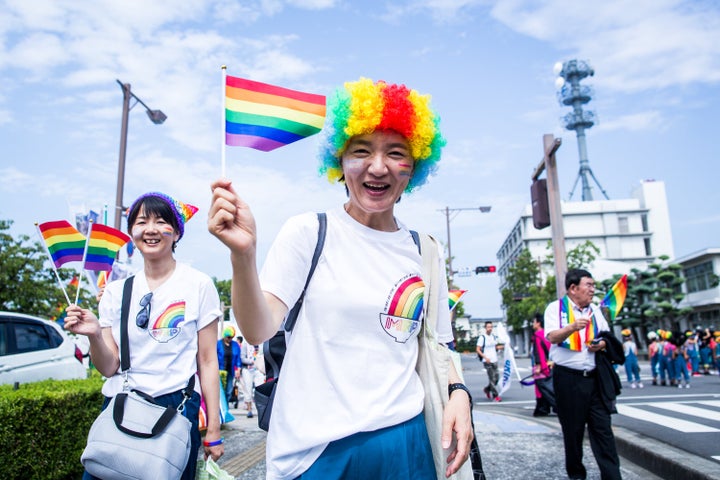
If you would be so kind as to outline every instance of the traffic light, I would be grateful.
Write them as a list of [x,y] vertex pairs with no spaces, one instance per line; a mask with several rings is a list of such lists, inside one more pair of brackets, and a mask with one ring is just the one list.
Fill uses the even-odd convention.
[[485,273],[495,273],[496,271],[496,266],[492,265],[494,266],[479,266],[475,268],[475,272],[476,274]]

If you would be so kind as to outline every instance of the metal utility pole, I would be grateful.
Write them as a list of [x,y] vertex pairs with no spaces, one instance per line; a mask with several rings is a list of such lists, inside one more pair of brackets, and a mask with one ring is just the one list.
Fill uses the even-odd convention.
[[556,138],[551,134],[544,134],[543,139],[543,158],[532,176],[532,180],[537,180],[545,169],[547,173],[547,190],[553,252],[556,276],[556,286],[558,299],[565,295],[565,286],[564,282],[567,271],[567,260],[565,247],[563,222],[556,159],[555,154],[561,144],[561,138]]
[[451,221],[450,212],[457,212],[465,210],[478,210],[484,213],[490,212],[491,206],[470,207],[466,208],[451,208],[446,206],[445,209],[439,211],[445,214],[446,218],[447,240],[448,260],[448,264],[449,278],[452,279],[455,272],[452,267],[451,239],[450,230],[450,219]]
[[[121,82],[116,80],[123,92],[123,105],[119,155],[117,185],[114,218],[114,228],[120,230],[121,228],[121,221],[124,211],[123,201],[124,183],[128,128],[129,111],[138,103],[145,107],[147,115],[154,124],[161,124],[168,118],[162,111],[150,109],[145,103],[132,93],[130,84]],[[135,99],[136,103],[131,106],[130,101],[131,97]]]

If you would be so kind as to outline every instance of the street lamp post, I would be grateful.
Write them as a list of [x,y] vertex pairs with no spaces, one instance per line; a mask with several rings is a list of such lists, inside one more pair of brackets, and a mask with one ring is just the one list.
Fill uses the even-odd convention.
[[[132,93],[130,84],[120,82],[120,80],[116,80],[123,92],[123,106],[121,132],[116,196],[114,222],[114,228],[121,229],[121,221],[124,209],[123,202],[124,181],[128,126],[129,112],[138,102],[145,108],[147,115],[154,124],[161,124],[166,120],[167,116],[160,110],[152,110],[140,99]],[[136,104],[130,105],[130,98],[136,99]]]
[[484,213],[490,212],[491,206],[470,207],[464,208],[450,208],[446,206],[445,209],[439,211],[444,213],[446,217],[447,240],[448,258],[448,264],[449,278],[452,279],[455,272],[453,271],[452,264],[451,244],[450,225],[450,212],[458,212],[464,210],[478,210]]

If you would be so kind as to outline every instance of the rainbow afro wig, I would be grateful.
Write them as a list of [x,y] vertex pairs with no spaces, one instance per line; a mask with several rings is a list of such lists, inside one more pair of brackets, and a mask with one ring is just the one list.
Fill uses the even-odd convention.
[[374,82],[366,78],[361,78],[355,82],[347,82],[328,98],[327,115],[324,131],[325,141],[321,144],[319,173],[326,175],[331,182],[342,181],[343,174],[340,161],[350,139],[355,136],[369,134],[377,130],[397,132],[407,140],[415,163],[413,174],[405,191],[410,192],[427,182],[428,176],[435,173],[442,149],[446,142],[439,130],[439,118],[430,107],[430,96],[421,94],[403,85],[389,84],[383,81]]
[[223,331],[223,337],[231,337],[231,338],[235,336],[235,331],[234,327],[230,326],[226,327],[225,327]]

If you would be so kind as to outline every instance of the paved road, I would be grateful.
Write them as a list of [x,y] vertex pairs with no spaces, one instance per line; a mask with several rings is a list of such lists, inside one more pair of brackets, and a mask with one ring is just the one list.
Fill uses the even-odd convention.
[[[476,424],[476,433],[480,442],[484,468],[488,480],[515,480],[523,478],[557,480],[568,478],[564,475],[562,437],[557,425],[495,413],[482,412],[473,412]],[[265,478],[264,450],[266,434],[257,428],[256,419],[246,419],[244,410],[231,410],[237,419],[225,425],[226,455],[219,461],[219,465],[238,480],[260,480]],[[623,458],[622,465],[623,480],[656,480],[661,478]],[[600,475],[587,443],[585,449],[586,465],[588,469],[588,479],[599,479]]]
[[[622,366],[619,370],[623,385],[623,392],[618,398],[618,414],[613,416],[613,425],[667,444],[715,463],[720,471],[720,377],[716,375],[692,377],[689,389],[666,386],[652,386],[649,363],[641,362],[641,372],[644,388],[631,389]],[[520,416],[531,416],[534,405],[534,387],[521,387],[514,376],[510,390],[503,395],[503,400],[500,404],[490,402],[483,396],[482,389],[487,382],[487,377],[476,356],[467,355],[462,358],[466,380],[476,399],[476,409],[507,413]],[[530,374],[528,358],[517,358],[519,374],[523,376]]]
[[[612,418],[621,459],[622,474],[625,480],[652,480],[661,478],[691,480],[720,479],[720,435],[720,404],[719,377],[694,377],[691,389],[675,389],[650,386],[650,378],[644,379],[646,386],[642,389],[625,388],[619,402],[620,413]],[[500,403],[490,402],[482,395],[482,387],[488,382],[483,369],[475,355],[464,355],[463,360],[465,380],[475,398],[474,417],[485,470],[488,480],[512,480],[526,478],[565,479],[562,438],[556,417],[533,418],[534,387],[521,387],[516,377]],[[264,454],[266,434],[258,428],[256,418],[248,419],[242,409],[233,411],[235,420],[225,425],[226,453],[219,465],[238,480],[257,480],[265,478]],[[584,459],[588,472],[588,479],[599,479],[599,472],[586,440]],[[521,376],[529,375],[529,359],[520,357],[517,361]],[[649,372],[648,364],[641,364],[645,375]]]

